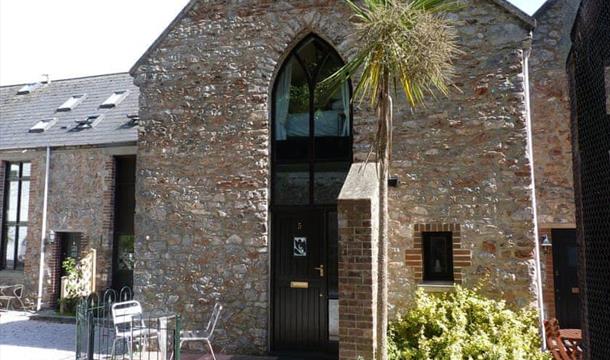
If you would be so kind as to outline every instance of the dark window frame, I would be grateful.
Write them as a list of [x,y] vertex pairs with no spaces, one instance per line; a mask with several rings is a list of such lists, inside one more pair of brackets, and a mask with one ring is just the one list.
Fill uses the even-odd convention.
[[[453,249],[453,236],[452,232],[422,232],[422,258],[423,282],[453,282],[454,280]],[[431,255],[432,247],[431,240],[432,236],[437,237],[444,237],[446,242],[445,247],[446,247],[447,271],[440,273],[434,273],[429,267],[430,265],[428,260]]]
[[[281,74],[291,59],[295,60],[306,74],[309,91],[309,136],[302,141],[307,141],[307,154],[304,158],[286,159],[279,158],[278,153],[279,144],[276,138],[276,101],[278,84],[277,78],[273,86],[271,100],[271,115],[272,119],[271,126],[271,196],[270,209],[286,207],[307,207],[319,205],[333,205],[316,201],[315,193],[316,175],[316,165],[327,163],[344,163],[348,171],[353,159],[353,107],[351,101],[353,93],[352,81],[348,79],[350,103],[349,114],[350,114],[348,143],[348,153],[343,156],[332,158],[319,158],[316,153],[315,120],[314,122],[315,112],[314,96],[316,85],[322,80],[318,76],[323,67],[331,56],[335,56],[344,65],[343,59],[333,46],[320,37],[314,34],[310,34],[303,39],[293,48],[285,59],[277,74]],[[308,169],[308,203],[296,204],[278,204],[275,194],[275,185],[278,168],[284,165],[306,165]],[[298,52],[311,41],[316,41],[328,52],[312,74],[303,60],[299,57]]]
[[[18,162],[6,162],[5,167],[5,186],[2,223],[1,231],[0,252],[0,270],[23,270],[25,264],[18,261],[18,254],[20,234],[20,230],[24,228],[28,229],[29,221],[21,221],[22,195],[23,184],[26,180],[29,184],[29,188],[31,191],[31,162],[27,161],[22,161]],[[15,221],[9,221],[8,217],[10,188],[10,181],[17,181],[17,194],[16,217]],[[12,267],[7,267],[7,254],[10,249],[8,249],[8,231],[9,227],[15,227],[15,238],[13,251],[13,263]],[[19,165],[19,172],[17,176],[11,175],[10,169],[12,165]],[[23,169],[25,164],[30,164],[30,176],[23,176]],[[28,210],[29,208],[29,193],[28,195]]]

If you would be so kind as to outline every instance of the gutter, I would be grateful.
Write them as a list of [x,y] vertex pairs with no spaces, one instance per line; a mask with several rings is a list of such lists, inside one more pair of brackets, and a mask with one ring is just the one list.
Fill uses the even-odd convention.
[[542,348],[543,352],[547,348],[544,324],[545,313],[544,308],[540,251],[538,222],[537,211],[537,204],[535,180],[534,151],[533,153],[533,128],[531,115],[530,94],[529,69],[529,57],[531,53],[531,48],[524,50],[523,69],[526,109],[527,131],[527,149],[530,160],[530,164],[533,214],[534,222],[534,244],[536,279],[537,302],[539,314],[539,323]]
[[45,179],[44,188],[43,203],[42,216],[42,224],[41,228],[40,249],[39,271],[38,284],[38,291],[36,311],[40,311],[42,307],[43,284],[44,270],[45,246],[44,246],[46,238],[47,228],[47,207],[48,199],[49,177],[50,160],[51,150],[50,146],[46,146],[46,151]]

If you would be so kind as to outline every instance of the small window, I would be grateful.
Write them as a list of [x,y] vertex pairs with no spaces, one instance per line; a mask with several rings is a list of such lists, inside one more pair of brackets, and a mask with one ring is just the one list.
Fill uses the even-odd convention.
[[423,232],[423,256],[424,268],[423,281],[442,281],[451,282],[454,280],[453,271],[453,260],[452,237],[452,232]]
[[30,134],[31,133],[41,133],[47,130],[51,127],[57,122],[57,118],[47,118],[49,119],[44,119],[39,121],[33,126],[29,129]]
[[30,93],[42,86],[42,84],[40,83],[31,83],[23,86],[18,90],[17,95],[25,95]]
[[79,130],[92,128],[96,126],[103,118],[103,115],[91,115],[81,120],[76,120],[77,126],[75,128]]
[[77,106],[86,98],[86,94],[81,94],[83,95],[75,95],[71,97],[67,100],[60,106],[57,109],[58,112],[70,111],[72,110]]
[[128,94],[128,91],[116,91],[107,99],[100,105],[100,108],[112,108],[117,106],[125,99]]

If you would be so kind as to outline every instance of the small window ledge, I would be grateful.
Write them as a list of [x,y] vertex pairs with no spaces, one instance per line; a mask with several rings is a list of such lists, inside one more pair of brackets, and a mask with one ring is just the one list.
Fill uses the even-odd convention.
[[455,283],[451,282],[422,282],[424,283],[420,283],[416,286],[419,288],[423,288],[425,292],[449,292],[454,290],[455,288]]

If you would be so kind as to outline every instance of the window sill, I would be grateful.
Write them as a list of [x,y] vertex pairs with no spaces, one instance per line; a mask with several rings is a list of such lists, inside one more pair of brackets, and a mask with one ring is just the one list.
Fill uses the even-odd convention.
[[454,290],[455,288],[455,283],[451,282],[435,281],[430,281],[428,282],[419,283],[416,287],[424,289],[424,291],[429,292],[449,292]]

